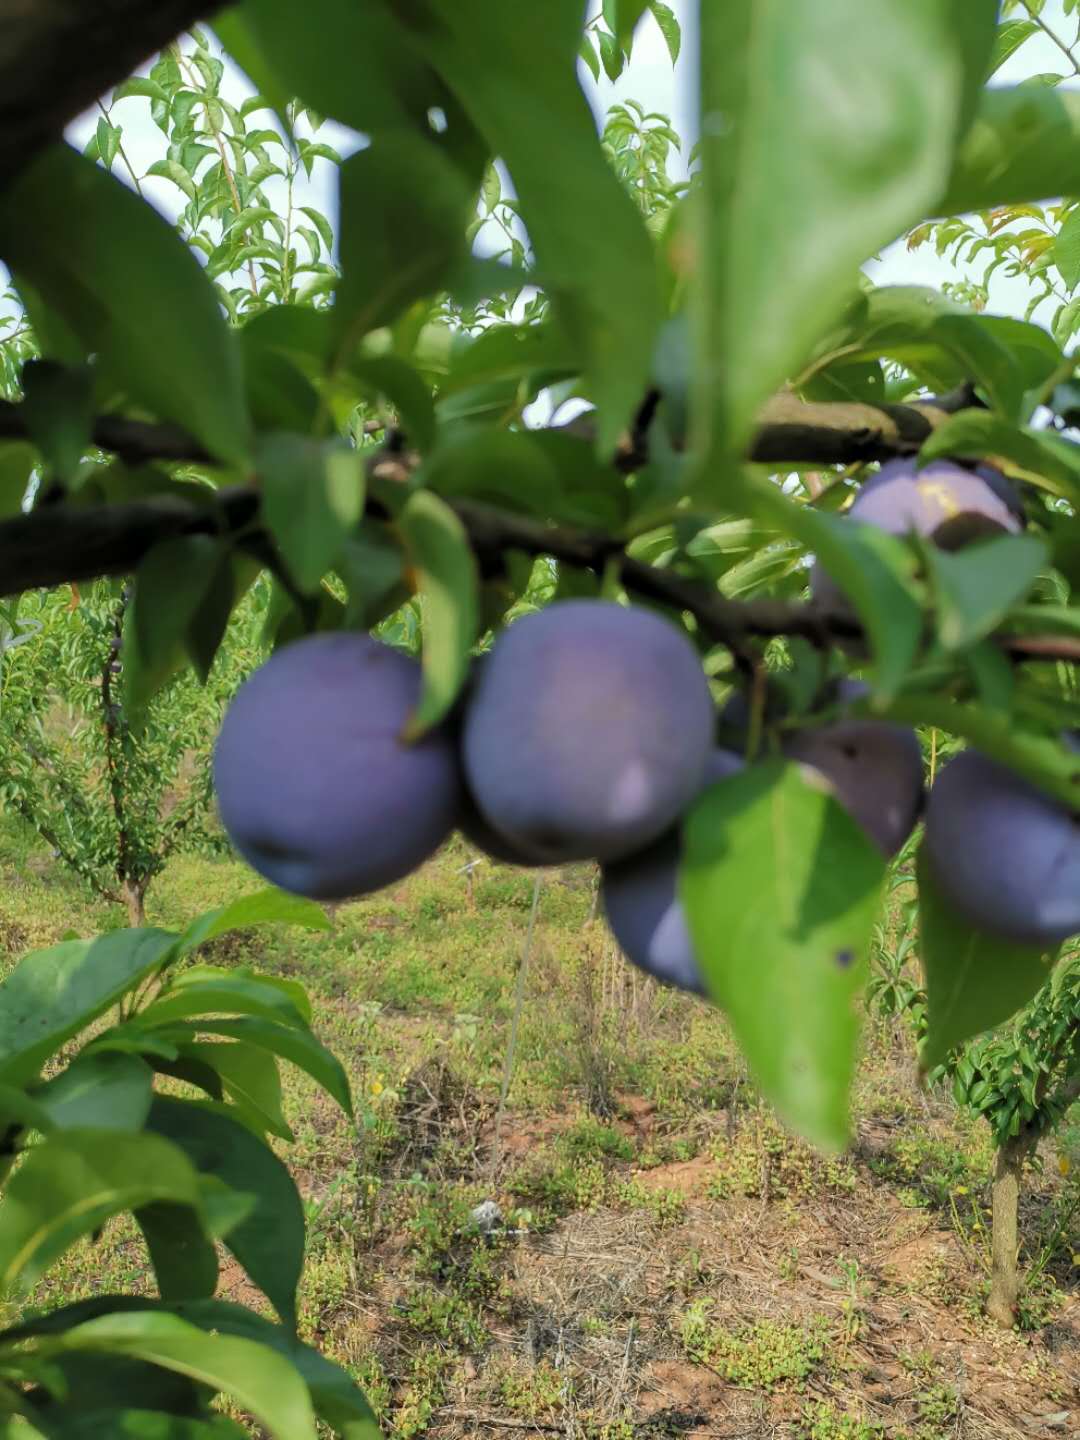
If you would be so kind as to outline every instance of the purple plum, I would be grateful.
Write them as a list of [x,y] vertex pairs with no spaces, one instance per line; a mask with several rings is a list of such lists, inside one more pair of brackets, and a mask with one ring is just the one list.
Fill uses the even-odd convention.
[[968,749],[946,764],[931,790],[926,815],[926,856],[931,873],[940,890],[977,928],[1008,941],[1051,947],[1080,931],[1080,818],[1013,772],[977,751]]
[[[1026,521],[1020,497],[1006,477],[988,465],[971,470],[946,460],[932,462],[920,471],[912,458],[887,462],[875,475],[863,483],[847,514],[851,519],[900,537],[913,533],[926,538],[942,549],[953,550],[990,535],[1021,532]],[[850,613],[850,605],[842,591],[818,562],[811,569],[811,589],[818,606],[841,614]]]
[[491,859],[501,863],[527,868],[542,866],[548,862],[522,849],[503,837],[483,816],[465,785],[457,823],[461,834],[476,848]]
[[[898,853],[917,822],[923,803],[923,762],[918,739],[913,729],[881,721],[843,715],[824,724],[812,724],[783,733],[780,746],[785,757],[811,766],[827,778],[839,802],[887,857]],[[731,698],[722,712],[722,722],[734,733],[744,732],[748,724],[748,705],[740,693]],[[862,682],[845,678],[834,685],[829,702],[847,704],[865,697],[869,688]]]
[[609,862],[643,848],[671,825],[698,790],[712,742],[714,715],[710,692],[696,652],[684,632],[652,611],[585,599],[559,602],[521,618],[500,634],[485,661],[464,714],[463,753],[466,782],[483,820],[515,850],[551,865],[590,857]]
[[[705,993],[699,966],[694,953],[683,907],[677,895],[677,872],[682,850],[682,824],[675,826],[645,850],[602,869],[601,894],[608,925],[627,958],[660,982],[697,994]],[[744,768],[742,756],[718,748],[708,758],[702,791]]]
[[372,892],[407,875],[435,851],[456,823],[461,799],[460,771],[452,735],[439,728],[412,745],[404,742],[401,734],[420,697],[420,665],[366,635],[342,632],[311,635],[279,650],[244,683],[226,712],[214,752],[214,779],[222,822],[238,851],[262,876],[289,891],[320,899],[340,899]]

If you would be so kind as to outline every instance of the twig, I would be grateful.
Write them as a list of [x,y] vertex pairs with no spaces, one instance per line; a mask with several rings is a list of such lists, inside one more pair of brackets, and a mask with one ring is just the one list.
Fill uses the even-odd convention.
[[488,1427],[509,1430],[554,1433],[563,1433],[564,1426],[558,1424],[536,1421],[523,1421],[484,1416],[466,1409],[442,1407],[436,1412],[447,1419],[468,1421],[472,1425],[478,1428]]
[[1033,9],[1029,0],[1023,0],[1025,11],[1034,22],[1066,57],[1072,67],[1074,74],[1080,75],[1080,67],[1067,44],[1055,33],[1038,12]]

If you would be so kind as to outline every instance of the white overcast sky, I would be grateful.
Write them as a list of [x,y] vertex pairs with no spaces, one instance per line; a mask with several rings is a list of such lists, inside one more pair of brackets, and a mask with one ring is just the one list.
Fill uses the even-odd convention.
[[[669,115],[677,132],[684,138],[684,157],[696,137],[694,78],[696,71],[696,7],[691,0],[669,0],[683,28],[683,52],[673,72],[663,38],[650,14],[643,19],[635,37],[632,60],[623,76],[614,85],[602,75],[598,85],[581,65],[584,88],[599,123],[611,102],[632,97],[647,108]],[[946,280],[958,278],[955,269],[926,246],[911,254],[899,241],[866,267],[877,284],[916,283],[939,286]],[[135,168],[141,173],[163,153],[161,134],[150,119],[148,100],[134,96],[117,104],[114,119],[123,126],[125,147]],[[995,84],[1015,84],[1032,75],[1064,68],[1064,58],[1048,37],[1036,35],[995,76]],[[300,203],[314,204],[334,218],[335,203],[333,166],[319,160]],[[1023,282],[1007,280],[998,273],[992,283],[990,308],[996,312],[1021,313],[1031,293]],[[170,181],[152,178],[143,183],[146,192],[166,213],[177,214],[183,199]],[[1077,19],[1063,16],[1063,0],[1047,0],[1042,15],[1049,25],[1070,40],[1076,32]],[[93,109],[70,126],[69,134],[75,143],[86,143],[101,112]],[[230,98],[243,97],[247,90],[243,79],[230,65],[224,88]],[[345,151],[356,141],[338,127],[329,125],[321,136]]]

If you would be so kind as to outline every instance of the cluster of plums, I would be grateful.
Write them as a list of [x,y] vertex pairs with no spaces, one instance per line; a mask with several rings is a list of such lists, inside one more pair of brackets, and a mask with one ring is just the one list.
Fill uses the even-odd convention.
[[[245,683],[227,711],[216,746],[214,772],[221,819],[237,849],[259,873],[285,889],[323,900],[368,894],[405,876],[430,856],[456,827],[492,858],[524,866],[598,860],[607,922],[630,959],[661,980],[700,992],[701,976],[676,890],[682,818],[707,786],[722,783],[747,763],[737,750],[717,747],[718,719],[698,656],[684,632],[653,612],[602,601],[563,601],[515,621],[476,664],[460,711],[413,744],[403,737],[422,688],[417,662],[361,633],[315,634],[282,648]],[[1017,940],[1051,944],[1080,929],[1080,833],[1069,813],[975,751],[964,752],[944,769],[927,805],[927,845],[936,878],[955,904],[984,930]],[[837,798],[885,855],[897,853],[923,809],[923,765],[914,731],[842,712],[863,687],[841,680],[827,699],[840,717],[782,732],[782,752],[824,776]],[[901,533],[914,529],[939,543],[962,543],[991,529],[1019,529],[1022,514],[1001,477],[941,464],[920,473],[898,461],[866,484],[851,511],[855,518]],[[737,696],[718,718],[728,737],[746,735],[749,709]],[[836,600],[828,577],[814,576],[819,604]]]

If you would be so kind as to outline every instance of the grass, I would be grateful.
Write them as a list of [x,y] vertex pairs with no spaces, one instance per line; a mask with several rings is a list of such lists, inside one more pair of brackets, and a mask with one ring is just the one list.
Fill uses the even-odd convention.
[[[990,1157],[987,1128],[958,1113],[947,1096],[918,1090],[909,1040],[900,1026],[870,1023],[855,1099],[858,1140],[846,1157],[824,1158],[788,1135],[756,1097],[721,1015],[696,1001],[661,990],[624,964],[592,911],[594,877],[588,866],[545,873],[511,1089],[494,1150],[499,1095],[534,876],[484,863],[467,876],[468,851],[458,840],[400,887],[334,909],[332,933],[252,932],[215,941],[206,958],[300,978],[312,996],[318,1033],[347,1066],[358,1108],[352,1125],[297,1071],[284,1070],[284,1099],[296,1142],[281,1149],[300,1186],[308,1218],[308,1261],[301,1298],[301,1331],[361,1380],[391,1437],[528,1433],[530,1426],[585,1440],[658,1440],[665,1436],[774,1435],[791,1440],[978,1440],[1039,1433],[1030,1418],[1068,1412],[1064,1430],[1079,1426],[1078,1218],[1058,1226],[1076,1192],[1080,1127],[1075,1115],[1027,1182],[1022,1223],[1033,1254],[1057,1237],[1024,1313],[1030,1330],[1005,1336],[983,1321]],[[16,823],[0,822],[0,968],[72,931],[83,935],[125,923],[120,910],[94,901]],[[151,1284],[135,1227],[116,1222],[97,1243],[74,1249],[32,1297],[38,1303]],[[173,927],[254,887],[239,863],[184,858],[171,865],[148,896],[149,923]],[[267,1309],[231,1263],[223,1265],[222,1294]],[[476,1227],[473,1209],[492,1199],[504,1219],[493,1235]],[[1057,1145],[1074,1166],[1062,1175]]]

